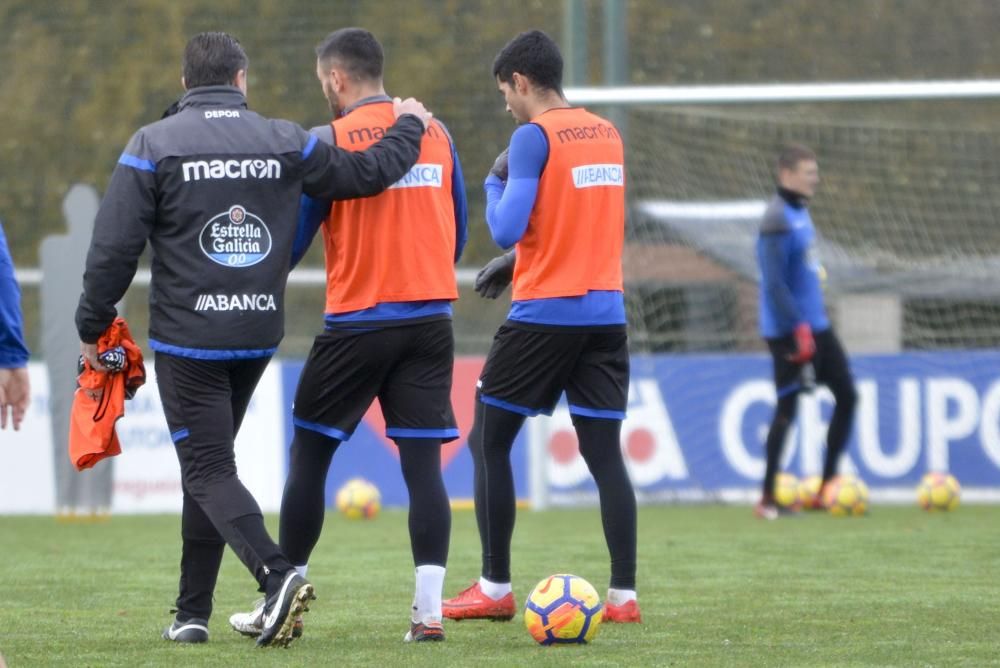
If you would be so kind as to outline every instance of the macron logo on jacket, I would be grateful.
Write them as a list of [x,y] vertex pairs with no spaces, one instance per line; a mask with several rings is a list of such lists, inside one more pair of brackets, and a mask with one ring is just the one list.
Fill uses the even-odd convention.
[[187,161],[182,163],[183,180],[187,182],[205,179],[245,179],[249,178],[264,179],[280,179],[282,174],[281,164],[278,160],[271,158],[254,158],[239,160],[232,159],[226,160],[219,159]]

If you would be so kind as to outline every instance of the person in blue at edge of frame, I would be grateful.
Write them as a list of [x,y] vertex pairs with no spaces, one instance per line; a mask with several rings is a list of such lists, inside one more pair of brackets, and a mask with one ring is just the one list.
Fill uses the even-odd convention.
[[19,429],[30,402],[30,384],[27,366],[29,351],[24,340],[22,315],[20,305],[20,292],[2,224],[0,222],[0,429],[6,429],[9,420],[15,431]]

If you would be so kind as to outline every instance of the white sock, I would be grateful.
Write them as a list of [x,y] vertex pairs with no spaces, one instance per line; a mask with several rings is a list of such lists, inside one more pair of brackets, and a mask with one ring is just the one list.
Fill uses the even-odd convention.
[[618,606],[623,605],[630,601],[637,600],[637,595],[635,590],[629,590],[609,588],[607,595],[607,602],[613,605]]
[[512,591],[511,582],[501,583],[496,583],[480,577],[479,582],[480,588],[485,595],[495,600],[499,600]]
[[304,578],[307,577],[308,564],[304,564],[306,565],[293,566],[296,571]]
[[416,586],[411,620],[417,623],[425,623],[429,621],[441,622],[442,616],[442,598],[443,584],[446,571],[445,567],[433,565],[421,565],[416,567],[415,572]]

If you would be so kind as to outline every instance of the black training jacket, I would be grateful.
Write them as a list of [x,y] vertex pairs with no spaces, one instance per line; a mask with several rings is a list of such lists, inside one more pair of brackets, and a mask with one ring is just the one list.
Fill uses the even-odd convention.
[[202,359],[234,359],[270,355],[283,336],[283,301],[301,194],[330,199],[347,199],[377,194],[406,174],[417,158],[424,128],[417,116],[402,116],[381,141],[364,152],[351,152],[322,143],[293,122],[265,118],[247,109],[245,97],[237,87],[212,86],[192,89],[182,98],[178,113],[140,129],[129,142],[119,160],[97,214],[76,321],[81,340],[94,343],[116,315],[115,304],[124,295],[148,239],[152,249],[150,301],[150,345],[155,351]]

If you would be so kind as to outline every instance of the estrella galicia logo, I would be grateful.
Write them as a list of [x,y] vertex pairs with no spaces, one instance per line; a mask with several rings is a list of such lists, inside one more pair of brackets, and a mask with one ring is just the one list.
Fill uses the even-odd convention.
[[267,257],[272,247],[272,239],[266,224],[257,216],[247,211],[243,206],[235,205],[226,211],[215,216],[206,223],[200,234],[200,246],[205,255],[215,263],[228,267],[243,268],[257,264]]

